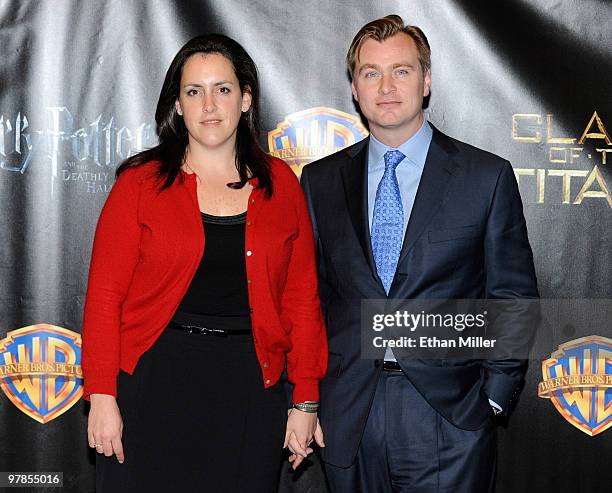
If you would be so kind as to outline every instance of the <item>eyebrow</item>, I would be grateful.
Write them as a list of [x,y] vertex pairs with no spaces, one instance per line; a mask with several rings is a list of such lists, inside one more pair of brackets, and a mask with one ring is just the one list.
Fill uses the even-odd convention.
[[401,62],[403,63],[398,63],[393,65],[392,68],[396,68],[405,67],[413,69],[416,68],[411,63],[405,62]]
[[[359,69],[359,73],[363,72],[364,70],[371,69],[380,70],[380,66],[375,64],[363,64]],[[395,69],[401,67],[406,67],[412,69],[414,69],[414,65],[408,62],[399,62],[401,63],[396,63],[392,65],[392,69]]]
[[[205,86],[199,83],[192,83],[188,82],[183,85],[183,87],[190,87],[201,88]],[[221,81],[217,82],[213,85],[216,86],[214,87],[226,84],[234,85],[235,84],[231,81],[227,80],[223,80]]]
[[360,67],[359,68],[359,73],[363,72],[364,70],[371,69],[379,69],[379,66],[374,64],[365,64]]

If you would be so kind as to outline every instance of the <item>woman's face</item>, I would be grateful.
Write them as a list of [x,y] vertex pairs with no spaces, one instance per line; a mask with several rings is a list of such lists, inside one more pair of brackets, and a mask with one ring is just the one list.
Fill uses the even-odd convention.
[[235,147],[236,131],[242,111],[248,111],[251,105],[251,96],[248,90],[241,92],[238,80],[230,61],[221,54],[213,54],[196,54],[191,56],[184,65],[181,78],[178,98],[175,104],[178,113],[182,115],[189,135],[189,147],[199,146],[206,150],[216,149],[226,146]]

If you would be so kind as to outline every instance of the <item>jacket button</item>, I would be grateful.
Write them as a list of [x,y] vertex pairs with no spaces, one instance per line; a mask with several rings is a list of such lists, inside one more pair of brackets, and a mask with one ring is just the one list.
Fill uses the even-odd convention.
[[265,381],[266,385],[269,385],[270,383],[270,379],[266,379]]
[[252,204],[255,203],[255,199],[251,199],[251,202]]
[[247,279],[247,284],[251,284],[251,280],[249,279]]
[[252,251],[250,250],[249,249],[246,253],[247,256],[251,256],[252,255]]
[[251,226],[252,222],[249,220],[247,220],[246,224],[247,226]]
[[268,368],[269,367],[269,363],[267,361],[265,362],[264,362],[263,366],[264,368]]
[[374,361],[374,366],[375,368],[379,368],[381,364],[380,359],[379,361],[378,359]]

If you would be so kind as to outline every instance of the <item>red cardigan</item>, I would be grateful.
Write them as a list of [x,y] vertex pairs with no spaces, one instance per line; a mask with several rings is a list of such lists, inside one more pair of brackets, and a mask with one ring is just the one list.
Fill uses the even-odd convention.
[[[124,171],[116,181],[101,212],[95,235],[85,304],[82,336],[83,348],[84,396],[94,393],[116,395],[116,383],[119,369],[132,374],[141,355],[152,346],[172,318],[198,267],[204,251],[204,235],[198,203],[195,175],[182,172],[173,185],[160,193],[153,174],[158,164],[153,162]],[[294,385],[293,402],[318,400],[318,381],[324,376],[327,365],[327,339],[319,300],[312,228],[305,199],[296,176],[282,160],[272,159],[273,197],[266,200],[263,190],[253,188],[247,207],[245,246],[248,292],[256,353],[262,370],[264,387],[274,386],[283,370],[286,356],[288,378]],[[256,178],[250,184],[257,186]]]

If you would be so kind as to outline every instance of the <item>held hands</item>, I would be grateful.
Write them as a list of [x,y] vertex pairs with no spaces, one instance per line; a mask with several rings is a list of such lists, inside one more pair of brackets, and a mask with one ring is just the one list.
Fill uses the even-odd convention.
[[288,449],[291,454],[288,461],[292,463],[292,468],[295,470],[309,454],[314,450],[309,446],[313,440],[321,447],[325,447],[322,430],[316,413],[305,412],[294,408],[289,410],[284,447]]
[[88,440],[90,448],[95,448],[97,453],[104,453],[105,456],[109,457],[115,454],[119,463],[124,463],[124,454],[121,440],[122,436],[123,424],[120,412],[114,396],[103,394],[90,394],[91,406],[88,419]]
[[[114,454],[119,462],[123,463],[125,459],[121,440],[123,428],[122,418],[114,396],[102,394],[90,394],[91,406],[88,419],[88,436],[89,446],[108,457]],[[290,409],[287,424],[284,448],[288,448],[291,453],[289,460],[294,471],[313,450],[310,446],[313,440],[321,447],[325,447],[322,430],[316,413],[303,412],[297,409]]]

